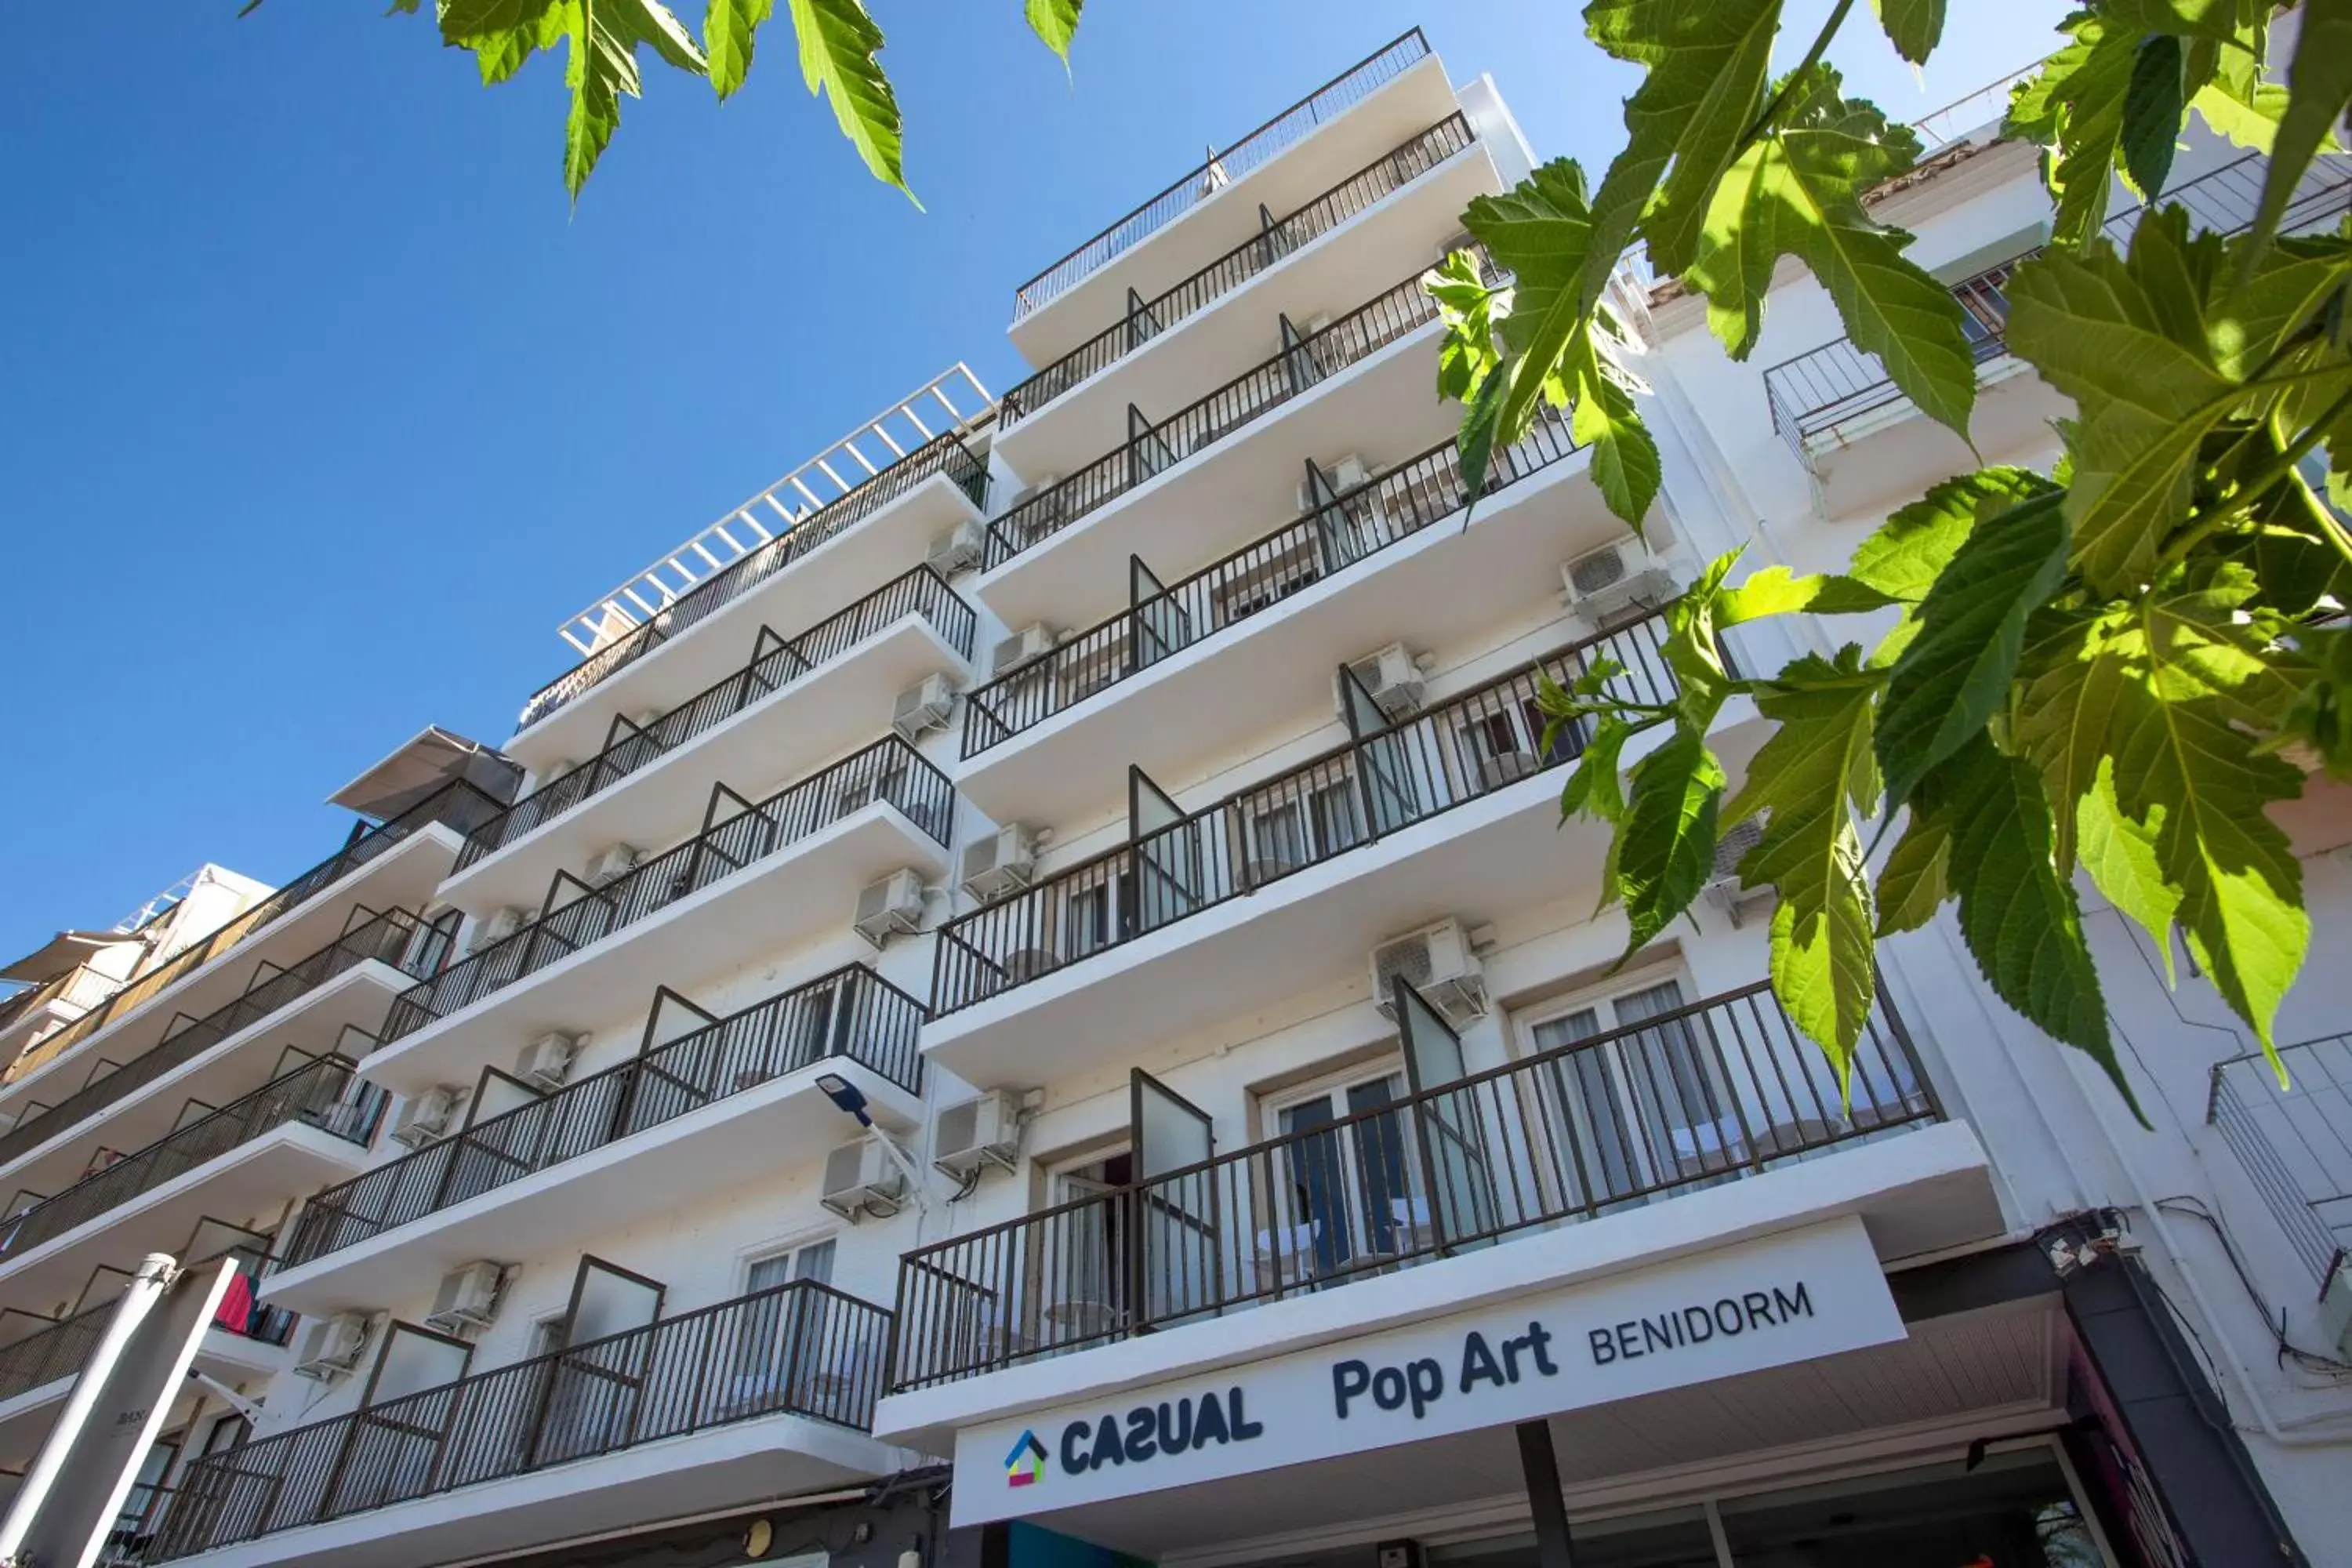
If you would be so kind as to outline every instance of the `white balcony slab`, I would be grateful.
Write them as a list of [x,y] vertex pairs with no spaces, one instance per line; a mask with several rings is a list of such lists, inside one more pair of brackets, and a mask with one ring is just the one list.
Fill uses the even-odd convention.
[[861,1089],[877,1122],[902,1135],[921,1125],[922,1100],[852,1058],[836,1055],[677,1118],[265,1279],[261,1293],[268,1301],[314,1316],[352,1310],[373,1310],[401,1297],[417,1279],[433,1278],[476,1258],[509,1257],[526,1237],[531,1257],[567,1255],[601,1236],[686,1209],[709,1195],[718,1173],[730,1188],[756,1186],[771,1175],[814,1163],[856,1130],[814,1082],[821,1074],[837,1073]]
[[860,808],[674,903],[394,1042],[361,1060],[361,1074],[397,1093],[411,1096],[443,1083],[472,1084],[486,1062],[507,1066],[522,1045],[543,1032],[601,1027],[649,1004],[657,984],[687,991],[769,952],[846,926],[859,889],[898,868],[917,868],[930,880],[945,875],[949,852],[894,805],[880,801]]
[[1129,404],[1157,418],[1192,401],[1280,350],[1279,318],[1301,326],[1318,315],[1340,315],[1422,267],[1434,265],[1446,244],[1461,233],[1461,215],[1473,197],[1500,192],[1502,184],[1487,146],[1475,141],[1407,184],[1024,416],[996,438],[994,449],[1022,478],[1073,471],[1126,439]]
[[688,837],[698,828],[715,784],[722,783],[751,799],[761,798],[877,734],[889,721],[896,695],[933,672],[950,673],[960,687],[971,684],[971,666],[926,618],[911,611],[881,633],[779,688],[759,701],[448,879],[438,896],[469,914],[482,915],[503,907],[536,908],[545,898],[559,868],[577,872],[604,847],[623,843],[646,849]]
[[173,1131],[189,1100],[218,1108],[252,1092],[299,1062],[285,1054],[289,1047],[315,1057],[334,1052],[347,1026],[373,1032],[380,1026],[394,997],[414,982],[394,967],[373,960],[355,965],[123,1097],[96,1115],[53,1127],[42,1142],[0,1168],[0,1183],[10,1192],[25,1188],[52,1194],[77,1179],[100,1144],[125,1152],[144,1147]]
[[1456,428],[1459,406],[1438,399],[1434,389],[1436,353],[1443,324],[1433,319],[1031,545],[972,581],[967,595],[980,599],[1010,628],[1044,622],[1066,629],[1089,625],[1125,605],[1129,591],[1129,557],[1139,554],[1165,581],[1182,575],[1269,531],[1296,512],[1297,491],[1309,458],[1328,467],[1343,455],[1356,454],[1374,471],[1427,449]]
[[1260,228],[1259,206],[1278,215],[1294,211],[1383,153],[1455,111],[1457,102],[1440,59],[1432,53],[1322,123],[1281,153],[1219,189],[1013,324],[1008,331],[1013,346],[1033,367],[1051,363],[1123,314],[1129,289],[1149,300],[1208,264]]
[[234,1333],[216,1325],[208,1329],[198,1349],[196,1368],[233,1387],[250,1383],[257,1386],[287,1365],[290,1355],[289,1348]]
[[1950,430],[1928,417],[1908,398],[1900,396],[1807,439],[1805,452],[1827,517],[1878,516],[1891,506],[1916,499],[1935,482],[1983,466],[2055,451],[2059,441],[2050,422],[2074,416],[2074,404],[2042,381],[2025,362],[2003,353],[1978,367],[1979,388],[1969,427],[1975,453]]
[[1480,501],[1466,530],[1457,512],[1284,599],[1277,613],[1261,613],[1224,627],[962,763],[955,777],[960,794],[992,820],[1053,824],[1091,820],[1124,802],[1129,763],[1170,784],[1198,776],[1204,764],[1286,721],[1331,710],[1337,666],[1409,630],[1418,647],[1447,647],[1523,609],[1559,602],[1559,563],[1622,534],[1590,479],[1590,451],[1579,451]]
[[743,666],[763,624],[785,638],[795,637],[920,563],[930,540],[982,515],[965,492],[943,473],[935,473],[780,571],[776,571],[687,629],[509,739],[501,750],[538,773],[560,761],[586,759],[601,749],[614,715],[666,712]]
[[916,1457],[851,1430],[799,1416],[773,1415],[711,1428],[268,1535],[182,1560],[209,1568],[257,1568],[313,1564],[341,1568],[413,1568],[414,1564],[454,1563],[640,1526],[649,1521],[698,1516],[789,1496],[870,1482],[917,1462]]
[[251,1219],[273,1222],[287,1198],[355,1174],[367,1164],[366,1151],[355,1142],[306,1123],[291,1122],[272,1129],[19,1255],[0,1255],[0,1289],[12,1300],[50,1304],[68,1298],[87,1282],[93,1268],[101,1263],[121,1264],[152,1252],[177,1254],[201,1222],[209,1217],[241,1225]]
[[154,1045],[177,1014],[201,1018],[233,1002],[247,989],[265,962],[287,966],[332,943],[350,925],[357,907],[378,912],[422,905],[448,873],[464,838],[456,829],[437,822],[412,833],[242,942],[153,994],[24,1077],[0,1087],[0,1111],[20,1115],[27,1100],[53,1104],[85,1082],[91,1064],[101,1058],[121,1062]]

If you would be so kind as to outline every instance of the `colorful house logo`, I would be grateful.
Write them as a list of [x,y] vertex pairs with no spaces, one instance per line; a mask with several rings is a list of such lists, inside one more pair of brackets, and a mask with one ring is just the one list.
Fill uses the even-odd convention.
[[1016,1488],[1033,1485],[1042,1478],[1047,1458],[1047,1451],[1033,1431],[1024,1430],[1005,1458],[1008,1485]]

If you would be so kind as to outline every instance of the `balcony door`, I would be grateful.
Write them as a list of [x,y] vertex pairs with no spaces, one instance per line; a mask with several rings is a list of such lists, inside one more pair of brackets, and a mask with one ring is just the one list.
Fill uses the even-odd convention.
[[733,1352],[731,1378],[719,1401],[721,1419],[787,1409],[808,1410],[817,1403],[823,1352],[828,1343],[828,1299],[818,1292],[787,1289],[793,1284],[830,1285],[834,1271],[837,1242],[827,1237],[755,1259],[748,1269],[740,1332]]
[[[1671,980],[1608,998],[1585,1002],[1532,1024],[1532,1038],[1539,1053],[1559,1052],[1541,1073],[1555,1101],[1552,1160],[1562,1183],[1565,1206],[1603,1211],[1664,1188],[1718,1177],[1748,1158],[1736,1100],[1715,1056],[1703,1017],[1671,1017],[1687,1000],[1682,984]],[[1662,1017],[1652,1028],[1636,1026]]]
[[605,1452],[634,1441],[652,1345],[651,1325],[658,1320],[667,1291],[661,1283],[593,1258],[583,1258],[562,1329],[562,1350],[548,1365],[541,1418],[532,1447],[532,1464],[542,1466]]
[[1277,1186],[1269,1194],[1252,1251],[1259,1294],[1297,1288],[1418,1250],[1429,1236],[1429,1207],[1402,1105],[1409,1092],[1402,1064],[1392,1061],[1327,1079],[1268,1103],[1275,1131],[1283,1140]]
[[1084,1343],[1116,1334],[1127,1320],[1131,1269],[1127,1266],[1133,1236],[1126,1194],[1133,1183],[1135,1165],[1131,1152],[1121,1150],[1060,1169],[1050,1177],[1048,1201],[1062,1212],[1060,1222],[1041,1228],[1037,1263],[1042,1276],[1036,1337],[1042,1348]]

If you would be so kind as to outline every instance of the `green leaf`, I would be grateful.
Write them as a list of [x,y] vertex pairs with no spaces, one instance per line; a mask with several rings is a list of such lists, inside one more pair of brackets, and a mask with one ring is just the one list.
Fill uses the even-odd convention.
[[2129,182],[2149,200],[2154,201],[2168,179],[2186,110],[2183,45],[2178,37],[2156,34],[2142,39],[2137,50],[2126,96],[2120,136],[2120,153]]
[[2252,43],[2268,9],[2267,0],[2100,0],[2098,10],[2104,18],[2146,32],[2168,34],[2225,45]]
[[1967,439],[1977,383],[1975,360],[1962,329],[1962,309],[1948,289],[1901,255],[1911,237],[1874,223],[1863,205],[1863,194],[1910,165],[1918,149],[1916,132],[1889,125],[1874,105],[1843,100],[1835,70],[1816,65],[1802,78],[1785,82],[1780,127],[1742,153],[1717,191],[1687,280],[1707,295],[1710,325],[1736,359],[1745,359],[1759,335],[1776,258],[1790,254],[1803,261],[1832,296],[1853,344],[1882,361],[1890,378],[1927,414]]
[[1447,330],[1441,345],[1438,394],[1441,398],[1465,402],[1499,359],[1494,333],[1494,315],[1499,302],[1507,301],[1511,290],[1489,286],[1475,258],[1465,250],[1450,251],[1439,266],[1422,275],[1422,289],[1435,304]]
[[2050,481],[2026,469],[1994,466],[1937,483],[1920,500],[1899,509],[1856,548],[1848,575],[1891,600],[1916,604],[1925,596],[1980,519],[2053,490]]
[[1717,837],[1717,821],[1727,775],[1699,733],[1680,731],[1640,761],[1632,771],[1630,793],[1616,840],[1612,884],[1608,890],[1625,904],[1630,928],[1626,956],[1632,955],[1687,909],[1711,872]]
[[1580,814],[1614,825],[1622,819],[1626,806],[1619,772],[1622,748],[1634,731],[1626,722],[1612,714],[1600,718],[1561,793],[1560,806],[1562,823]]
[[1878,879],[1875,896],[1879,916],[1876,935],[1880,938],[1924,927],[1949,895],[1950,825],[1945,818],[1926,816],[1915,808],[1902,837],[1898,840]]
[[1739,587],[1725,589],[1716,596],[1715,625],[1719,629],[1773,616],[1806,612],[1816,614],[1862,614],[1896,603],[1892,597],[1849,576],[1838,574],[1793,575],[1786,567],[1775,565],[1753,573]]
[[1779,725],[1749,763],[1746,784],[1722,812],[1725,826],[1761,816],[1763,837],[1738,864],[1743,886],[1774,886],[1780,899],[1770,926],[1770,965],[1775,992],[1800,1028],[1828,1053],[1843,1088],[1874,997],[1874,942],[1862,847],[1852,812],[1874,806],[1880,784],[1872,746],[1873,713],[1881,677],[1862,668],[1860,648],[1847,644],[1833,662],[1813,655],[1796,659],[1756,692],[1759,711]]
[[452,0],[437,8],[436,18],[444,44],[473,52],[483,85],[492,86],[509,79],[535,51],[555,47],[570,33],[577,16],[572,5],[554,0]]
[[902,121],[893,89],[877,58],[886,43],[883,34],[858,0],[788,0],[805,83],[813,96],[821,93],[830,102],[840,128],[874,176],[915,198],[902,174]]
[[2273,150],[2278,127],[2287,107],[2289,92],[2283,85],[2263,81],[2252,84],[2245,96],[2233,93],[2218,83],[2209,83],[2199,90],[2190,101],[2190,108],[2216,132],[2240,147],[2267,154]]
[[1025,14],[1029,26],[1041,41],[1067,66],[1070,47],[1079,24],[1083,0],[1025,0]]
[[1915,66],[1924,66],[1941,38],[1946,9],[1944,0],[1872,0],[1881,25],[1899,56]]
[[2329,776],[2340,783],[2352,783],[2352,630],[2334,626],[2299,632],[2298,637],[2313,667],[2280,723],[2280,742],[2306,748]]
[[670,63],[698,73],[707,70],[707,62],[690,35],[659,0],[559,0],[542,23],[550,37],[558,29],[570,40],[565,80],[572,97],[566,124],[565,182],[574,201],[619,124],[621,98],[640,96],[642,81],[635,50],[645,43]]
[[2127,24],[2108,22],[2101,13],[2076,12],[2063,28],[2072,40],[2046,59],[2039,72],[2014,91],[2005,133],[2053,147],[2056,157],[2046,162],[2045,177],[2057,204],[2052,238],[2058,247],[2078,248],[2097,234],[2107,212],[2110,177],[2123,133],[2126,104],[2143,33]]
[[2352,105],[2352,0],[2307,0],[2300,8],[2300,34],[2288,74],[2289,99],[2272,147],[2263,195],[2246,252],[2249,258],[2258,257],[2270,241],[2306,167]]
[[772,17],[774,0],[709,0],[704,31],[710,65],[710,76],[717,96],[723,101],[741,87],[751,63],[757,29]]
[[1591,473],[1611,511],[1638,531],[1662,484],[1660,453],[1627,392],[1606,372],[1586,334],[1582,353],[1575,356],[1570,436],[1578,444],[1591,448]]
[[2035,497],[1980,521],[1961,544],[1918,606],[1919,632],[1893,665],[1878,722],[1877,745],[1890,805],[1903,804],[1922,778],[1979,734],[2004,701],[2023,647],[2027,618],[2053,592],[2064,574],[2068,539],[2061,493]]

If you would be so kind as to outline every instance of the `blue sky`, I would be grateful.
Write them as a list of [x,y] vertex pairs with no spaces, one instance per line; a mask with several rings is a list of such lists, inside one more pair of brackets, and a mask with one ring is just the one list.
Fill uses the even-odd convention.
[[[61,925],[107,923],[205,859],[278,881],[332,851],[350,820],[321,798],[426,722],[501,742],[523,698],[567,662],[552,628],[568,612],[958,358],[999,391],[1021,374],[1003,334],[1014,286],[1198,160],[1417,22],[1459,80],[1491,72],[1539,153],[1606,162],[1632,75],[1583,43],[1575,6],[1555,1],[1093,0],[1069,80],[1020,24],[1018,0],[873,0],[908,121],[908,173],[928,212],[871,181],[800,82],[782,21],[734,102],[657,64],[574,215],[559,182],[562,86],[554,58],[489,92],[418,16],[381,17],[381,0],[273,0],[241,22],[233,0],[78,13],[73,47],[22,57],[0,104],[7,174],[0,277],[0,516],[15,576],[0,704],[15,737],[0,788],[0,950],[12,957]],[[1967,8],[1925,79],[1894,58],[1860,6],[1831,58],[1894,116],[1912,119],[2043,53],[2059,0],[1988,0]],[[1791,58],[1828,6],[1791,0]]]

